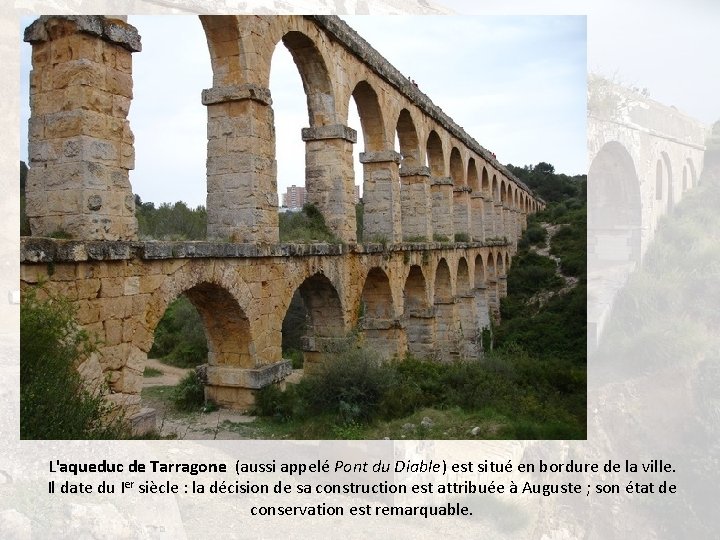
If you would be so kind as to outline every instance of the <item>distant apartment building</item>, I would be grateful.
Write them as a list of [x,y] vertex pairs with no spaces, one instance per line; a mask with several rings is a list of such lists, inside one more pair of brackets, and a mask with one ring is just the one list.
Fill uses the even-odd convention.
[[[282,194],[281,199],[281,206],[291,210],[301,209],[306,202],[306,191],[304,187],[293,185],[287,188],[286,193]],[[354,187],[354,204],[357,204],[360,200],[360,186],[356,185]]]
[[286,207],[289,209],[301,209],[306,201],[306,191],[304,187],[293,185],[287,188],[286,193],[282,195],[282,206]]

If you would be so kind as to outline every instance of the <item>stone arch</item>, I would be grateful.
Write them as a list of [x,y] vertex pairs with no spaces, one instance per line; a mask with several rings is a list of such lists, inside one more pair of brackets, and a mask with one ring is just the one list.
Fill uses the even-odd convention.
[[432,355],[434,347],[434,329],[431,305],[428,298],[428,290],[425,277],[420,266],[411,265],[403,290],[404,306],[404,318],[406,331],[408,352],[419,358],[426,358]]
[[499,309],[498,278],[499,273],[496,266],[496,261],[494,253],[490,252],[488,255],[486,267],[486,293],[489,310],[495,318],[499,317]]
[[670,212],[675,204],[675,186],[673,186],[672,165],[670,162],[670,158],[667,154],[667,152],[663,152],[660,154],[662,161],[663,159],[665,174],[665,179],[667,182],[667,203],[666,207],[668,212]]
[[475,259],[474,272],[474,283],[475,289],[485,285],[486,280],[485,263],[481,254],[478,254]]
[[696,169],[694,163],[692,159],[688,158],[686,161],[686,165],[689,170],[689,187],[692,188],[697,186],[697,176]]
[[445,176],[445,163],[442,140],[436,131],[432,130],[427,138],[426,149],[427,162],[433,176],[438,177]]
[[445,258],[441,258],[438,263],[435,274],[434,289],[434,303],[440,303],[452,301],[452,288],[450,270],[447,262]]
[[363,317],[373,319],[388,319],[393,317],[394,313],[392,295],[389,278],[383,269],[379,267],[373,267],[368,273],[364,283],[361,296]]
[[[304,359],[304,368],[311,369],[321,361],[324,353],[332,349],[333,343],[345,335],[345,329],[342,304],[340,297],[333,283],[321,272],[317,272],[305,278],[295,290],[299,293],[307,314],[306,327],[306,334],[302,339],[302,344]],[[283,320],[287,315],[292,295],[287,300],[287,304],[284,308]]]
[[495,257],[492,251],[488,255],[486,266],[486,275],[487,279],[494,280],[497,276],[495,262]]
[[[590,165],[588,177],[592,180],[588,183],[588,229],[594,238],[596,246],[602,243],[609,243],[616,246],[612,254],[594,254],[605,259],[609,256],[613,259],[639,262],[641,253],[642,207],[641,203],[640,184],[633,158],[624,146],[615,140],[605,144],[597,154]],[[537,202],[530,200],[532,212],[537,209]],[[624,246],[624,252],[619,252],[620,246]]]
[[248,63],[243,62],[245,55],[241,48],[240,32],[237,17],[233,16],[200,15],[200,20],[204,30],[210,55],[213,77],[213,86],[220,87],[235,84],[248,79],[247,73],[243,73]]
[[372,267],[367,275],[361,295],[362,315],[360,321],[361,332],[366,346],[386,358],[403,355],[406,349],[406,334],[395,321],[395,312],[390,281],[384,270],[379,267]]
[[493,174],[492,178],[491,187],[491,196],[495,203],[499,203],[501,201],[500,194],[500,185],[497,179],[497,175]]
[[455,299],[453,295],[450,270],[446,259],[442,258],[437,264],[434,285],[434,301],[436,336],[436,356],[442,360],[448,360],[459,353],[457,334],[457,313]]
[[505,274],[504,259],[502,253],[498,252],[495,257],[495,265],[496,277],[503,276]]
[[471,289],[471,285],[470,281],[469,270],[467,261],[464,257],[460,257],[457,268],[456,287],[457,295],[465,295],[469,293]]
[[[154,335],[158,323],[172,301],[184,294],[197,310],[202,320],[208,348],[208,364],[212,366],[220,366],[244,368],[255,368],[254,347],[249,320],[236,298],[225,287],[207,280],[200,279],[196,282],[181,283],[174,292],[169,286],[159,292],[159,305],[152,311],[156,316],[147,321],[150,334]],[[146,347],[149,351],[150,344]]]
[[504,267],[506,275],[510,267],[511,262],[511,258],[510,254],[506,252],[505,255],[505,262]]
[[479,182],[477,165],[475,160],[472,156],[468,161],[467,170],[467,184],[474,194],[480,194],[481,190]]
[[482,194],[487,197],[491,197],[492,195],[491,186],[487,169],[484,165],[482,171],[481,186]]
[[453,146],[450,155],[450,173],[454,187],[466,186],[465,173],[462,158],[459,149]]
[[289,31],[280,39],[290,53],[298,69],[307,99],[309,124],[311,127],[327,125],[335,122],[336,116],[335,93],[330,74],[322,54],[311,38],[299,31]]
[[482,255],[478,254],[475,258],[473,271],[474,287],[474,297],[476,309],[477,325],[479,329],[489,326],[490,322],[490,316],[488,304],[487,284],[486,280],[485,265]]
[[406,279],[403,291],[404,305],[404,310],[406,315],[421,310],[427,309],[429,306],[427,284],[420,265],[412,265]]
[[377,93],[367,81],[359,81],[352,93],[352,97],[355,101],[358,111],[363,132],[363,136],[365,144],[365,152],[376,152],[384,150],[388,148],[388,142],[386,137],[382,111],[378,99]]
[[421,157],[419,141],[415,124],[409,111],[405,108],[400,111],[396,125],[396,130],[399,142],[401,157],[401,165],[404,167],[418,167],[421,163]]

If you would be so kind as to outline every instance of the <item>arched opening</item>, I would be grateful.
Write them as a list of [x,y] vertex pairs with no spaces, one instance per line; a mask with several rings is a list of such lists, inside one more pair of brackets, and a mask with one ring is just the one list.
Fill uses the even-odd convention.
[[[280,206],[290,212],[300,211],[307,200],[307,190],[305,174],[305,145],[300,135],[302,130],[307,124],[309,115],[307,101],[302,80],[289,50],[283,46],[276,46],[272,56],[269,87],[272,95],[274,109],[286,111],[281,117],[276,117],[276,145],[285,149],[282,156],[277,159],[277,182]],[[280,233],[281,241],[292,240],[291,234],[285,222],[288,216],[280,214]]]
[[452,291],[450,271],[446,260],[444,258],[439,261],[436,271],[435,279],[434,304],[452,302]]
[[470,230],[469,232],[471,241],[481,242],[484,238],[483,219],[484,207],[484,202],[481,193],[481,188],[477,165],[475,159],[471,157],[468,162],[467,173],[467,180],[470,191]]
[[[633,160],[627,150],[619,142],[610,142],[603,146],[591,163],[588,176],[588,212],[589,256],[596,258],[596,264],[616,264],[622,262],[639,262],[641,255],[641,220],[642,213],[639,181]],[[531,207],[534,212],[537,206],[533,200]]]
[[306,307],[299,289],[297,289],[292,296],[291,300],[282,323],[281,334],[282,358],[291,361],[293,369],[301,369],[304,364],[303,343],[308,331],[309,319],[310,315]]
[[496,266],[496,260],[494,255],[491,251],[488,256],[485,272],[487,289],[486,289],[488,305],[490,310],[491,315],[495,320],[499,319],[500,310],[498,288],[498,272]]
[[404,315],[406,332],[408,344],[408,352],[416,358],[431,358],[434,348],[434,336],[433,313],[429,302],[426,281],[421,268],[417,265],[412,265],[405,283],[403,292],[404,298]]
[[[156,320],[148,320],[148,327],[153,337],[153,343],[148,355],[151,359],[146,366],[159,367],[152,359],[158,355],[161,361],[177,368],[182,368],[189,372],[201,364],[207,364],[205,386],[204,397],[221,405],[234,406],[239,389],[226,387],[214,377],[210,372],[229,368],[248,369],[257,367],[253,353],[254,347],[248,318],[232,294],[220,285],[204,281],[190,287],[174,298],[161,298],[158,312],[162,312],[162,317]],[[143,395],[143,401],[162,413],[166,408],[166,400],[146,391]],[[183,375],[177,370],[162,370],[164,380],[175,377],[177,383]],[[153,386],[153,379],[145,377],[145,386]],[[200,401],[197,405],[202,404],[202,396],[196,396]]]
[[466,172],[460,152],[457,147],[453,147],[450,154],[450,169],[453,185],[453,228],[455,237],[454,241],[469,241],[470,219],[469,207],[470,201],[466,183]]
[[438,134],[434,130],[430,132],[427,140],[426,149],[427,165],[429,166],[432,176],[437,178],[445,176],[445,166],[442,142]]
[[491,188],[487,169],[484,165],[482,171],[481,188],[482,194],[487,198],[491,198],[492,196]]
[[436,271],[434,286],[434,299],[436,326],[437,360],[447,361],[457,356],[459,349],[458,329],[456,323],[456,305],[452,292],[451,277],[448,262],[444,258],[439,261]]
[[665,175],[665,179],[667,187],[667,201],[666,210],[668,213],[672,212],[672,209],[675,203],[675,195],[674,190],[672,168],[670,160],[668,154],[662,151],[661,157],[663,162]]
[[450,156],[450,173],[452,178],[453,184],[456,188],[459,187],[465,186],[465,180],[464,169],[461,155],[459,149],[453,146]]
[[458,263],[457,276],[456,285],[457,295],[465,295],[469,294],[470,290],[470,286],[469,271],[467,262],[465,258],[461,257]]
[[377,94],[371,85],[366,81],[360,81],[353,91],[351,101],[355,103],[359,117],[364,148],[363,153],[359,153],[359,160],[362,165],[362,178],[363,224],[362,237],[364,242],[394,242],[394,220],[399,217],[399,174],[398,163],[382,152],[392,147],[391,142],[386,135],[382,112]]
[[657,160],[656,167],[656,176],[655,195],[655,199],[659,201],[663,200],[664,196],[664,180],[663,165],[662,160]]
[[[285,352],[286,340],[289,347],[295,347],[299,346],[303,353],[303,369],[311,369],[319,363],[326,352],[332,351],[337,341],[345,335],[345,328],[341,301],[335,288],[328,278],[321,273],[317,273],[304,280],[294,293],[286,312],[283,322],[283,352]],[[304,326],[304,332],[299,337],[297,329],[292,327],[293,321]],[[297,361],[291,358],[296,366]]]
[[392,298],[389,280],[387,274],[380,268],[376,267],[371,269],[366,278],[362,292],[362,305],[361,312],[364,320],[381,320],[388,319],[393,317],[393,311]]
[[361,297],[360,324],[365,345],[375,351],[379,352],[381,356],[388,358],[401,355],[404,351],[404,337],[395,321],[395,313],[389,279],[386,273],[381,268],[375,267],[370,270],[364,284]]
[[488,306],[488,299],[486,277],[485,268],[485,264],[481,255],[477,255],[475,259],[474,270],[474,292],[476,311],[476,318],[479,331],[480,330],[489,326],[490,322],[490,314]]
[[400,213],[402,240],[409,242],[423,242],[429,240],[431,219],[430,187],[427,170],[422,168],[422,154],[415,124],[410,113],[407,109],[401,109],[396,126],[396,151],[400,153],[401,158],[400,179]]
[[686,162],[689,172],[689,187],[692,188],[697,186],[697,179],[696,170],[694,164],[692,160],[688,158]]
[[426,145],[426,155],[431,174],[432,224],[434,241],[448,242],[453,240],[453,190],[451,181],[447,180],[448,174],[446,168],[442,142],[437,132],[433,130],[429,134]]
[[401,155],[401,167],[418,167],[421,163],[421,158],[419,142],[417,132],[411,116],[407,109],[402,109],[398,118],[396,131],[397,139],[399,143],[399,151]]
[[456,297],[458,324],[458,337],[460,341],[460,348],[459,353],[466,358],[476,358],[479,351],[478,332],[479,328],[477,324],[475,295],[471,288],[470,277],[467,260],[462,256],[458,261],[456,284]]

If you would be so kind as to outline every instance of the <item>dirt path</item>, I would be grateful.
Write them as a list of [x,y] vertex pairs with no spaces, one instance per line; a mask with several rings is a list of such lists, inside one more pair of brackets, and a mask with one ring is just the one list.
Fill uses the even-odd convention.
[[530,251],[550,259],[555,263],[555,274],[564,281],[564,285],[560,290],[541,293],[538,299],[542,304],[546,303],[551,297],[568,292],[571,289],[576,286],[579,281],[577,277],[564,275],[561,270],[561,259],[550,253],[552,238],[563,225],[553,225],[543,222],[539,224],[547,231],[547,240],[544,248],[539,248],[535,246],[530,247]]
[[143,387],[162,386],[176,386],[180,381],[188,372],[192,371],[192,369],[174,367],[163,363],[155,359],[147,359],[146,366],[148,368],[152,368],[162,372],[162,375],[153,377],[143,377]]

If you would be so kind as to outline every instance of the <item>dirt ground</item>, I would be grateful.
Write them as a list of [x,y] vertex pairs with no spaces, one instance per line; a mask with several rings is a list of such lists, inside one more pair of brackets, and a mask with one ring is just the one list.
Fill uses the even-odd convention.
[[[155,408],[157,416],[157,427],[161,436],[170,436],[180,439],[233,439],[256,438],[257,433],[249,426],[256,418],[236,411],[221,409],[209,412],[183,413],[173,410],[165,400],[156,395],[143,392],[143,406]],[[180,381],[192,369],[185,369],[167,365],[155,359],[148,359],[146,366],[162,372],[161,376],[143,377],[143,389],[153,388],[166,394],[172,391],[169,387],[177,385]]]

